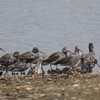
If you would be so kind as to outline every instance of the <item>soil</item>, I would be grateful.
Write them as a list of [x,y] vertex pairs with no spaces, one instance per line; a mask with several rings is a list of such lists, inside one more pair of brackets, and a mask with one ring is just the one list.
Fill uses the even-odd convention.
[[32,75],[34,76],[25,76],[27,77],[21,76],[11,76],[11,79],[10,76],[6,76],[4,79],[4,77],[0,77],[0,100],[100,100],[100,74],[98,73],[95,74],[85,74],[69,75],[68,77],[65,75],[51,75],[53,76],[48,75],[44,75],[44,77],[38,76],[39,77]]

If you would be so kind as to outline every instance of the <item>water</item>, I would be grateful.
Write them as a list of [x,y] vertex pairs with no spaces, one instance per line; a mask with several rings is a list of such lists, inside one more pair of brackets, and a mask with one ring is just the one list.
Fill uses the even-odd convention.
[[[61,51],[64,46],[68,47],[70,51],[74,51],[74,47],[77,45],[85,52],[83,53],[88,53],[88,45],[91,41],[94,45],[96,54],[96,57],[99,61],[99,65],[100,63],[100,55],[99,57],[100,51],[99,49],[100,45],[100,0],[1,0],[0,3],[0,44],[6,52],[6,53],[10,53],[15,51],[17,50],[21,52],[22,53],[32,50],[33,47],[37,47],[48,55],[57,51]],[[96,66],[92,72],[96,72],[100,70],[97,66]],[[45,70],[49,69],[49,66],[44,66]],[[5,54],[2,51],[1,56]]]

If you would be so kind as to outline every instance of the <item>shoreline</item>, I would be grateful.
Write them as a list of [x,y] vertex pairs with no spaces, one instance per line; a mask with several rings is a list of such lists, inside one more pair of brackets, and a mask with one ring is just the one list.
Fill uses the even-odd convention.
[[80,74],[76,76],[74,75],[69,75],[69,76],[67,79],[65,74],[64,76],[63,74],[62,78],[58,78],[57,75],[53,75],[52,78],[48,75],[45,75],[43,79],[41,76],[37,77],[34,77],[34,74],[32,77],[28,76],[27,75],[24,79],[24,76],[13,76],[12,79],[8,78],[10,76],[7,76],[4,80],[3,77],[0,77],[0,100],[5,100],[3,99],[10,100],[99,100],[100,96],[99,93],[100,95],[100,73],[90,73],[86,74]]

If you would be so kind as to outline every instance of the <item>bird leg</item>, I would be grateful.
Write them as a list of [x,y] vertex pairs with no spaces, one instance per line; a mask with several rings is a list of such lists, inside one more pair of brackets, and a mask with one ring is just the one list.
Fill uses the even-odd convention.
[[36,75],[37,75],[38,78],[38,73],[36,72],[31,68],[31,71]]
[[26,78],[26,74],[25,70],[26,68],[26,64],[24,67],[24,78]]
[[52,65],[50,63],[51,75],[52,79],[53,78],[52,75]]
[[72,71],[74,76],[75,74],[76,78],[80,78],[78,75],[80,74],[73,68],[75,67],[72,67]]
[[6,73],[6,71],[4,74],[5,77]]
[[2,76],[3,72],[1,70],[0,72],[0,76]]
[[58,73],[58,69],[57,71],[58,67],[56,64],[56,74]]
[[51,75],[52,73],[52,65],[50,63]]
[[8,73],[8,65],[5,67],[7,67],[6,72],[9,77],[10,81],[16,81],[12,79]]
[[56,73],[58,78],[62,78],[61,77],[58,71],[58,66],[56,64]]
[[66,70],[67,78],[69,77],[69,72],[71,72],[72,71],[71,66],[67,72]]
[[18,80],[16,81],[20,83],[21,81],[15,74],[15,79]]
[[15,75],[15,72],[12,71],[12,75]]
[[30,64],[30,68],[32,68],[31,62]]
[[42,78],[44,78],[43,66],[41,67],[42,71]]
[[8,65],[6,71],[7,75],[9,75],[8,72]]
[[22,74],[22,70],[20,74],[21,76]]
[[[32,69],[32,66],[30,62],[30,69]],[[34,72],[33,69],[32,72]]]

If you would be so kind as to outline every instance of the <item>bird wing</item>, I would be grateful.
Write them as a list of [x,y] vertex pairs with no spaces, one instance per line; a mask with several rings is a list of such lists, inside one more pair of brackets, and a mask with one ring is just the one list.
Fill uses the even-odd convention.
[[15,60],[12,53],[8,53],[6,54],[0,58],[0,64],[9,64],[13,62]]
[[77,54],[74,53],[72,54],[70,54],[69,57],[62,62],[62,65],[64,65],[68,66],[73,64],[74,65],[79,61],[79,57],[75,55]]
[[86,59],[84,59],[84,63],[87,67],[88,66],[94,61],[95,57],[95,52],[93,51],[94,52],[90,52],[87,54],[85,56]]
[[62,56],[61,56],[55,61],[51,63],[54,65],[56,65],[62,63],[66,58],[67,60],[67,55],[66,57],[63,53]]
[[20,55],[19,59],[21,60],[25,60],[32,59],[36,58],[36,56],[33,52],[29,51],[27,52],[26,52],[21,55]]
[[95,52],[90,52],[84,56],[89,60],[94,60],[95,56]]
[[51,54],[48,59],[47,59],[42,62],[52,62],[56,60],[61,56],[61,52],[56,52],[52,54]]

